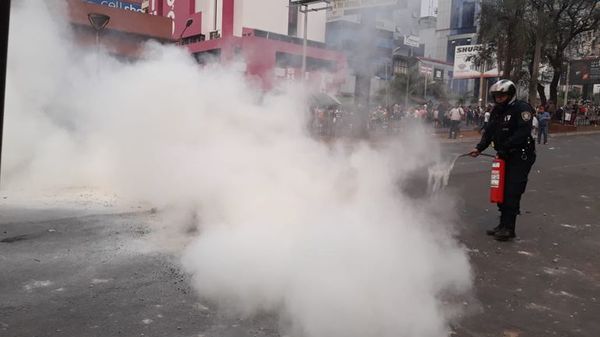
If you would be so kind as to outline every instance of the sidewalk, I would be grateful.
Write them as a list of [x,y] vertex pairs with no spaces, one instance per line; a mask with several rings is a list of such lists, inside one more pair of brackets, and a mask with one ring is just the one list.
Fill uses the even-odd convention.
[[[448,134],[449,132],[448,128],[444,128],[432,129],[434,135],[440,139],[442,143],[467,142],[471,142],[475,141],[481,137],[479,131],[472,129],[470,125],[468,129],[462,125],[459,135],[456,139],[448,139]],[[565,136],[591,134],[600,133],[600,126],[594,125],[583,126],[564,128],[558,123],[556,128],[552,128],[549,134],[549,138]]]

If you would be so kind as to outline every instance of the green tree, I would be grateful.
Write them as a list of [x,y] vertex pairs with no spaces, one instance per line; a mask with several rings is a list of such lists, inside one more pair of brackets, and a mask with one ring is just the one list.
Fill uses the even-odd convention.
[[[414,66],[409,68],[409,74],[396,74],[392,80],[388,81],[387,88],[382,88],[378,93],[377,100],[382,103],[386,102],[386,95],[390,95],[389,96],[387,101],[391,104],[397,103],[403,105],[405,103],[407,84],[408,82],[408,96],[409,100],[408,104],[411,105],[410,97],[423,97],[425,84],[423,75],[419,73],[416,66]],[[428,83],[427,93],[428,91],[428,97],[430,94],[437,98],[435,95],[439,93],[441,89],[439,84],[432,83],[430,89],[431,78]]]
[[550,99],[557,103],[557,87],[563,72],[563,68],[565,61],[565,51],[581,33],[597,29],[600,21],[600,6],[597,0],[543,0],[542,3],[544,11],[550,23],[548,33],[550,37],[545,50],[545,55],[553,69],[553,77],[550,86]]
[[530,31],[531,13],[528,0],[483,0],[480,21],[479,42],[491,46],[487,49],[488,57],[490,52],[496,52],[499,69],[502,71],[502,77],[517,82],[522,75],[520,71],[529,46],[531,37]]
[[[518,82],[522,80],[527,80],[529,85],[529,97],[532,103],[535,99],[535,93],[536,89],[544,101],[543,89],[537,82],[540,64],[547,61],[553,68],[554,72],[550,87],[550,99],[557,102],[557,88],[562,73],[565,60],[565,51],[581,33],[598,28],[600,17],[600,7],[597,0],[483,0],[480,21],[480,42],[490,44],[491,50],[497,53],[499,67],[503,73],[502,77]],[[528,67],[523,67],[526,62]]]

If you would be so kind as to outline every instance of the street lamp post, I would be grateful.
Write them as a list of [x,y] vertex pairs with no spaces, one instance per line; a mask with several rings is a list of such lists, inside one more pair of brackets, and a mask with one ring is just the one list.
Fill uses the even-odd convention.
[[96,47],[96,73],[100,72],[99,71],[99,56],[100,52],[99,39],[99,35],[102,30],[107,26],[110,20],[110,16],[100,13],[88,13],[88,19],[91,25],[94,29],[96,33],[96,39],[95,43]]
[[110,16],[100,13],[89,13],[88,15],[88,19],[90,23],[96,32],[96,45],[98,48],[99,40],[99,34],[108,24],[110,20]]
[[[303,38],[302,63],[302,67],[301,74],[303,81],[306,77],[307,57],[307,41],[308,43],[307,34],[308,16],[308,12],[318,12],[318,11],[330,9],[331,7],[329,6],[330,0],[297,0],[289,2],[291,5],[300,6],[299,12],[303,13],[304,17]],[[327,5],[325,7],[315,8],[309,8],[309,5],[317,3],[324,3]]]
[[193,24],[193,20],[192,18],[188,18],[186,21],[185,26],[181,33],[180,34],[179,39],[178,37],[177,43],[178,45],[182,45],[183,44],[182,42],[183,36],[186,30]]

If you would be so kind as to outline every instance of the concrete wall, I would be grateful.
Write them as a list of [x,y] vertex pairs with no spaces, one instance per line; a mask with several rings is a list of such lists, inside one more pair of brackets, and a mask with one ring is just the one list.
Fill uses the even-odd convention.
[[240,2],[243,3],[243,14],[242,18],[235,17],[233,22],[238,22],[241,18],[242,26],[248,28],[253,28],[286,35],[288,30],[288,2],[284,0],[262,0],[258,1],[254,0],[240,0],[236,1],[236,6],[238,6]]
[[450,0],[446,1],[439,1],[438,5],[437,26],[436,30],[437,40],[434,58],[446,61],[447,57],[447,52],[448,36],[450,28],[451,14],[451,1]]
[[[215,0],[196,0],[196,6],[195,8],[197,12],[202,12],[202,32],[208,40],[209,36],[209,32],[222,29],[221,24],[222,19],[221,16],[222,0],[217,0],[217,5],[215,8]],[[217,11],[216,14],[217,19],[216,24],[216,30],[215,27],[215,11]]]
[[[242,32],[242,28],[253,28],[285,35],[288,33],[288,1],[284,0],[235,0],[234,5],[234,36],[241,36]],[[216,30],[222,30],[222,0],[216,0],[217,6],[215,7],[215,0],[196,0],[196,11],[202,11],[202,29],[208,37],[208,32],[215,30],[215,11],[216,9]],[[317,41],[324,42],[325,38],[326,15],[324,10],[317,12],[310,12],[308,20],[308,39]],[[303,14],[299,12],[298,23],[298,36],[303,37]],[[315,8],[323,7],[323,4],[315,4],[310,7]]]

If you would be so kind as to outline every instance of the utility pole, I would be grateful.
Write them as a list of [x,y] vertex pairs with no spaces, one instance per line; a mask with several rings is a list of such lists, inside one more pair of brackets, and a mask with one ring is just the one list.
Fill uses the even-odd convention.
[[303,81],[306,77],[306,68],[307,46],[307,37],[308,15],[308,6],[309,5],[305,4],[302,6],[304,9],[300,9],[300,12],[302,12],[304,17],[303,34],[303,41],[302,62],[302,66],[301,73],[302,79]]
[[[322,10],[326,10],[331,8],[329,5],[330,0],[297,0],[289,2],[291,5],[300,6],[299,12],[303,13],[304,17],[303,36],[302,62],[302,67],[301,72],[302,80],[306,79],[307,57],[307,44],[308,40],[307,36],[308,16],[308,12],[317,12]],[[327,5],[325,7],[315,8],[309,8],[309,5],[317,3],[324,3]]]
[[3,132],[4,128],[3,123],[4,119],[6,78],[6,73],[7,67],[9,27],[11,2],[10,0],[2,0],[0,6],[0,178],[1,176],[1,169],[2,147]]

